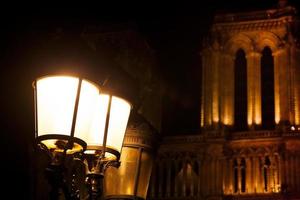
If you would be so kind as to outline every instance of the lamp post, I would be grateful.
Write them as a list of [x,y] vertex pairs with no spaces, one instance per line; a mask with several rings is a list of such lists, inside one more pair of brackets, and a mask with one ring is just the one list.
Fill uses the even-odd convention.
[[88,80],[72,76],[61,76],[48,76],[39,78],[33,82],[34,89],[35,105],[35,136],[38,147],[49,154],[51,161],[46,169],[47,178],[52,187],[50,194],[50,199],[59,199],[60,193],[59,191],[62,190],[66,199],[82,199],[79,194],[77,189],[67,187],[72,183],[67,183],[65,176],[66,167],[65,160],[68,157],[81,161],[86,167],[86,184],[88,188],[88,199],[97,199],[102,196],[104,171],[111,166],[118,167],[123,140],[131,108],[131,105],[125,100],[106,91],[98,85]]

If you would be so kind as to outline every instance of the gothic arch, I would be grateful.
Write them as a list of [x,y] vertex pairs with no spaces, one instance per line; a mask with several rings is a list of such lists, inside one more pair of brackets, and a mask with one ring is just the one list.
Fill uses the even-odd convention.
[[244,50],[247,56],[251,51],[252,51],[254,47],[253,45],[253,41],[250,37],[245,34],[241,33],[239,33],[230,38],[225,45],[225,51],[227,51],[230,55],[235,56],[236,52],[240,49]]
[[264,156],[269,153],[268,149],[265,147],[258,147],[255,152],[255,154],[260,156]]
[[271,32],[263,31],[265,32],[259,32],[256,38],[255,39],[255,45],[256,49],[258,52],[262,52],[264,48],[268,46],[271,50],[272,52],[276,52],[280,46],[282,46],[283,43],[281,39],[275,34]]

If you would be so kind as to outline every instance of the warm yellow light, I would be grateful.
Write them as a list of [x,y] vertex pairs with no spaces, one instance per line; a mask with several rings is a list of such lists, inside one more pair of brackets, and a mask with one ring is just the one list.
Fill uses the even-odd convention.
[[233,122],[231,117],[225,116],[224,119],[224,123],[223,121],[224,125],[233,125]]
[[[109,117],[109,121],[107,134],[106,147],[110,148],[119,152],[121,151],[122,146],[124,137],[131,108],[130,104],[126,101],[118,97],[112,96],[111,99],[111,105]],[[92,124],[89,130],[85,135],[85,139],[84,139],[87,143],[87,149],[99,149],[103,146],[103,142],[107,115],[109,103],[109,95],[105,94],[101,94],[96,96],[97,98],[95,106],[92,106],[94,112],[88,112],[92,117]],[[110,154],[105,154],[108,156]]]
[[255,124],[258,125],[262,124],[261,123],[261,117],[260,116],[256,116],[255,120]]
[[[37,136],[49,135],[49,137],[42,142],[51,148],[57,148],[56,142],[59,136],[63,135],[80,139],[86,143],[88,150],[101,150],[104,145],[104,138],[105,132],[107,129],[106,148],[120,152],[122,145],[130,112],[131,106],[128,102],[120,98],[110,94],[100,93],[98,86],[83,79],[80,85],[80,78],[65,76],[51,76],[41,78],[36,81],[36,88]],[[75,127],[72,134],[72,124]],[[64,137],[63,140],[69,140]],[[109,109],[111,113],[107,113]]]
[[37,132],[38,136],[50,134],[70,135],[71,128],[74,109],[76,94],[79,80],[78,78],[59,76],[53,77],[48,77],[37,80],[37,108],[38,128]]
[[[94,128],[96,122],[95,117],[99,115],[106,115],[107,110],[103,109],[99,109],[99,89],[94,85],[85,81],[82,82],[82,83],[78,108],[78,109],[75,132],[74,136],[81,139],[85,141],[88,145],[96,143],[98,144],[102,144],[103,138],[103,130],[101,133],[100,135],[100,131],[96,132],[93,128]],[[101,138],[102,135],[102,140]]]
[[279,96],[276,92],[275,94],[275,123],[278,124],[279,124],[280,120],[280,104],[279,100],[280,100]]
[[[251,103],[248,104],[248,109],[247,120],[248,126],[251,126],[253,123],[253,119],[252,121],[253,115],[252,110],[253,112],[253,107]],[[248,98],[250,103],[251,100],[252,102],[252,98]]]
[[[75,113],[75,104],[79,85],[79,78],[67,76],[50,76],[41,78],[36,81],[37,125],[37,136],[55,135],[72,136],[71,130],[72,128],[73,118],[76,117],[74,133],[74,137],[81,139],[84,141],[90,133],[93,117],[96,110],[95,108],[99,94],[99,90],[97,86],[85,80],[82,80],[80,90],[77,113]],[[49,148],[56,148],[57,136],[51,137],[43,142]]]
[[262,121],[261,118],[261,104],[260,103],[256,103],[255,110],[255,123],[256,125],[260,125]]
[[122,146],[125,133],[130,112],[131,107],[129,103],[126,101],[120,98],[116,97],[112,97],[111,107],[110,114],[108,132],[107,143],[106,143],[108,147],[114,148],[116,150],[120,152]]

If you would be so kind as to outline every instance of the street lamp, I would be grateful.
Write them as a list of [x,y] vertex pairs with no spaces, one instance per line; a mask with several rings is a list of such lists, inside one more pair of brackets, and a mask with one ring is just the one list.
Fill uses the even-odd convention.
[[64,176],[65,170],[68,166],[65,166],[65,160],[68,156],[81,161],[85,164],[87,170],[86,175],[86,183],[88,187],[88,199],[96,199],[102,196],[102,184],[105,170],[110,166],[119,167],[120,154],[131,108],[130,103],[120,97],[114,95],[89,80],[72,76],[58,76],[47,76],[39,78],[33,82],[34,89],[35,105],[35,136],[38,147],[48,153],[51,158],[51,162],[46,170],[47,177],[52,187],[50,194],[50,199],[58,199],[60,195],[58,190],[63,190],[66,199],[81,199],[77,190],[73,188],[69,190]]

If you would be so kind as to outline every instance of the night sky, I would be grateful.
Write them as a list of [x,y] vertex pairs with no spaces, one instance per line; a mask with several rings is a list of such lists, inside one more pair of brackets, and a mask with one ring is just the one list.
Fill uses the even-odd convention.
[[[125,4],[120,5],[117,1],[110,5],[99,3],[95,5],[85,4],[66,5],[54,4],[32,7],[20,5],[17,9],[14,5],[2,8],[1,17],[1,53],[0,57],[1,75],[1,121],[2,135],[1,144],[4,154],[1,169],[5,170],[3,182],[7,184],[4,188],[8,191],[14,191],[12,186],[19,189],[13,194],[21,199],[29,199],[32,192],[30,175],[32,171],[30,161],[32,138],[33,117],[32,96],[32,87],[26,84],[35,78],[30,72],[30,49],[36,39],[34,35],[45,34],[50,30],[61,27],[76,31],[87,25],[97,25],[133,22],[137,24],[138,29],[155,51],[159,62],[159,67],[163,80],[164,95],[163,132],[170,135],[179,134],[199,134],[200,99],[201,89],[201,60],[199,55],[202,37],[206,34],[211,23],[215,12],[254,10],[276,7],[277,0],[210,0],[208,1],[195,1],[188,3],[184,1],[172,1],[163,4],[151,1]],[[294,6],[297,0],[290,1]]]

